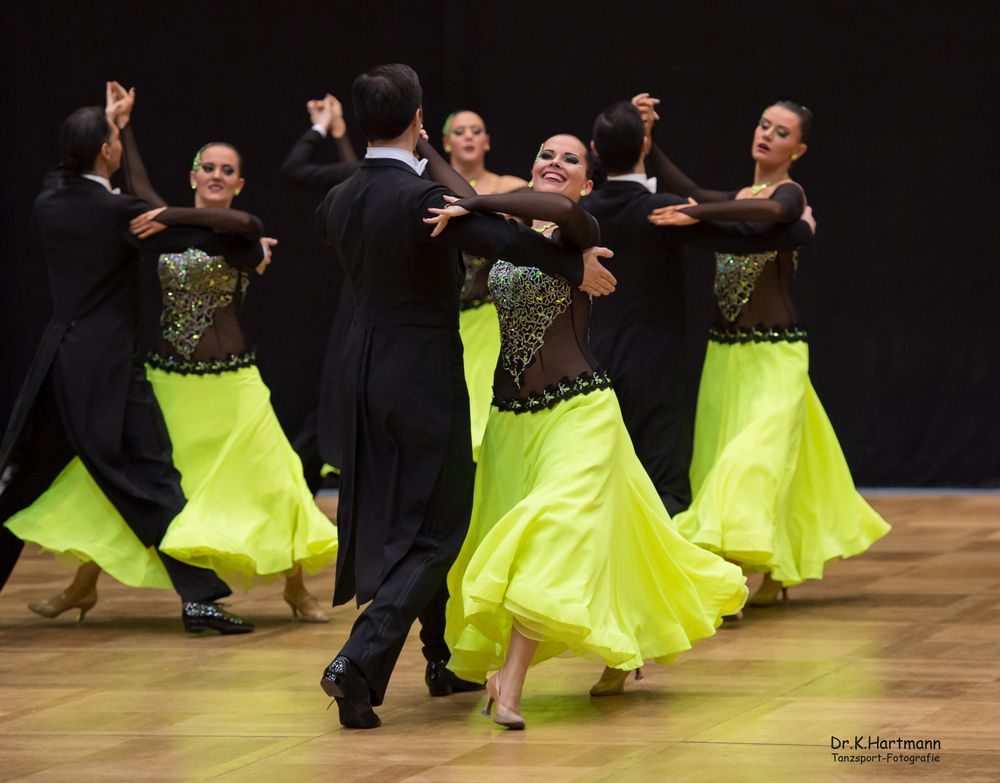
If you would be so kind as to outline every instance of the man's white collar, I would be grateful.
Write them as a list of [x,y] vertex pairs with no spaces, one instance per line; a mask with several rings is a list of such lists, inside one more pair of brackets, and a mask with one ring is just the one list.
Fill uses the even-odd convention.
[[392,159],[400,161],[410,166],[418,176],[422,174],[428,162],[426,158],[418,160],[412,153],[397,147],[374,147],[368,146],[365,158],[382,159]]
[[630,173],[620,175],[610,176],[606,179],[609,181],[626,181],[635,182],[644,186],[652,193],[656,193],[657,181],[655,177],[648,177],[644,174],[638,173]]
[[85,178],[98,183],[105,187],[109,192],[117,194],[121,191],[116,188],[112,188],[109,179],[92,173],[88,173],[81,175]]

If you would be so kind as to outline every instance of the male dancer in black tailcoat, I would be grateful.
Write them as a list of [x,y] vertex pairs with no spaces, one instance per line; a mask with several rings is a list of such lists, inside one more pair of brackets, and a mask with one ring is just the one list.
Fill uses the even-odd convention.
[[[652,122],[645,124],[638,107],[624,100],[606,109],[594,122],[591,146],[609,178],[579,203],[600,222],[602,242],[616,251],[608,266],[618,280],[617,295],[594,300],[589,340],[600,365],[609,371],[625,423],[638,456],[671,516],[683,510],[692,502],[688,474],[691,458],[693,426],[685,352],[685,275],[682,241],[700,245],[707,236],[725,234],[732,250],[747,253],[774,246],[775,237],[786,237],[789,248],[807,244],[813,233],[804,221],[777,227],[730,223],[701,223],[676,230],[655,226],[647,218],[655,208],[688,202],[682,197],[657,190],[656,178],[647,178],[644,160],[654,150],[650,135]],[[644,94],[634,99],[650,101]]]
[[[54,314],[46,328],[0,445],[0,476],[10,464],[13,476],[0,497],[0,588],[6,582],[24,545],[1,522],[37,500],[74,456],[78,455],[99,487],[146,546],[158,546],[171,520],[185,504],[167,430],[144,370],[138,311],[137,243],[129,232],[129,220],[151,208],[145,201],[111,191],[109,178],[119,168],[122,150],[118,121],[126,122],[134,95],[109,82],[107,107],[82,107],[67,118],[59,135],[64,160],[35,201],[35,218],[44,241]],[[195,633],[210,629],[226,633],[246,633],[254,627],[213,603],[232,592],[212,571],[189,565],[159,553],[181,601],[185,629]],[[156,218],[169,226],[172,222],[169,208]]]
[[[369,601],[342,649],[324,673],[320,685],[337,700],[342,725],[370,729],[381,723],[371,707],[381,704],[392,671],[414,619],[420,616],[427,660],[448,660],[448,648],[427,649],[443,637],[446,574],[463,542],[469,524],[473,479],[469,407],[458,326],[461,251],[540,267],[593,294],[611,293],[615,280],[596,260],[601,248],[581,255],[550,242],[530,229],[497,216],[468,215],[433,240],[423,220],[450,190],[420,177],[423,163],[414,156],[422,125],[422,92],[417,76],[407,65],[380,65],[358,78],[353,85],[354,110],[370,147],[359,171],[329,193],[317,213],[319,233],[336,247],[355,295],[355,316],[345,345],[342,398],[346,402],[343,459],[338,525],[340,545],[334,603],[342,604],[356,594],[359,605]],[[434,154],[427,145],[419,149],[424,155]]]

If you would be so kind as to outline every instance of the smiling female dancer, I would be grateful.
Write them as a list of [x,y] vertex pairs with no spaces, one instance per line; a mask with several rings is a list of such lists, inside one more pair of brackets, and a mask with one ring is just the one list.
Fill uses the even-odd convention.
[[[167,229],[155,221],[162,207],[133,219],[132,230],[142,241],[142,252],[157,268],[162,290],[160,333],[146,368],[173,445],[173,456],[188,503],[169,526],[160,549],[179,560],[215,570],[248,585],[285,575],[285,598],[295,616],[310,622],[326,622],[327,617],[303,585],[301,569],[316,572],[336,558],[336,529],[316,506],[303,478],[301,466],[279,426],[239,321],[239,307],[252,269],[264,272],[274,240],[262,238],[262,228],[257,218],[229,207],[244,186],[239,153],[229,144],[215,142],[199,149],[189,175],[197,210],[214,217],[216,228],[182,227]],[[87,612],[96,602],[96,582],[102,569],[131,586],[164,587],[160,560],[129,534],[117,512],[102,497],[79,460],[71,464],[39,502],[7,523],[18,536],[84,560],[71,586],[53,599],[28,604],[34,612],[51,618],[72,607]],[[129,127],[125,127],[124,164],[128,188],[152,205],[163,203],[150,184]]]
[[[621,692],[627,674],[648,659],[666,663],[715,630],[723,615],[738,611],[746,596],[745,581],[738,568],[684,540],[674,529],[654,486],[636,457],[607,374],[596,365],[587,340],[591,301],[559,278],[499,260],[490,272],[490,286],[500,317],[502,348],[495,372],[494,394],[478,469],[471,529],[448,578],[447,639],[452,656],[449,667],[465,678],[480,679],[495,670],[487,685],[497,724],[514,729],[525,728],[519,707],[528,666],[567,650],[603,660],[608,668],[592,692],[593,696]],[[596,221],[575,203],[591,190],[586,147],[574,136],[556,135],[542,144],[532,170],[534,192],[470,197],[435,212],[438,229],[472,209],[533,216],[535,229],[557,242],[585,248],[600,238]]]

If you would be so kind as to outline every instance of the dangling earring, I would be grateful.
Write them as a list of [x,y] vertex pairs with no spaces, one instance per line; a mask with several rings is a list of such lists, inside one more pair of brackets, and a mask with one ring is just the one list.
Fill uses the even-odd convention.
[[197,184],[195,183],[191,183],[191,189],[193,190],[197,190]]
[[585,189],[581,189],[580,192],[580,196],[583,197],[587,195],[587,191]]
[[452,152],[452,148],[449,146],[447,144],[444,148],[444,150],[446,154],[450,154]]
[[531,181],[530,179],[527,185],[528,188],[532,188],[533,190],[533,178]]

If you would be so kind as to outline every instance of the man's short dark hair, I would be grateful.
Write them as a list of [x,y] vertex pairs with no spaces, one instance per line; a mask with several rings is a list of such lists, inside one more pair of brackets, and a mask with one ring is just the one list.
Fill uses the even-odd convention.
[[383,141],[399,137],[406,129],[422,102],[422,91],[418,76],[413,69],[404,64],[385,64],[374,67],[354,81],[352,91],[354,111],[367,141]]
[[637,108],[628,101],[621,101],[612,105],[599,115],[595,121],[592,132],[592,139],[599,158],[606,173],[612,176],[631,172],[640,159],[645,131],[641,115]]
[[61,168],[71,173],[81,174],[91,170],[104,143],[108,141],[112,130],[103,108],[95,105],[79,108],[65,119],[59,133],[60,150],[62,157]]

